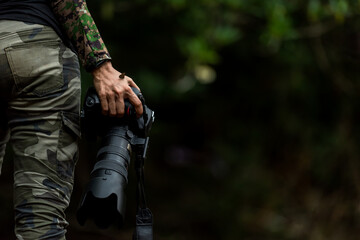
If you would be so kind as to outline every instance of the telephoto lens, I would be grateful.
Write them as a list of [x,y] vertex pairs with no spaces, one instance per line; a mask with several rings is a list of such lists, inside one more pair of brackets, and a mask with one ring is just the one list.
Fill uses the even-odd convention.
[[130,163],[131,149],[130,138],[127,136],[132,134],[127,128],[127,126],[115,126],[110,129],[102,139],[102,143],[97,155],[97,161],[90,175],[90,180],[85,191],[86,192],[81,203],[81,206],[78,211],[78,222],[83,225],[87,218],[93,219],[96,225],[100,228],[106,228],[115,222],[119,227],[123,226],[125,210],[125,189],[127,185],[128,167]]

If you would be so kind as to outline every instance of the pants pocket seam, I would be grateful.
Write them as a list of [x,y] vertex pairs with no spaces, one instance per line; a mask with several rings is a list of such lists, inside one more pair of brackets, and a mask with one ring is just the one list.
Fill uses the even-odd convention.
[[78,149],[71,158],[65,160],[67,161],[61,161],[62,157],[61,154],[68,155],[63,152],[62,148],[67,146],[63,146],[65,137],[69,138],[69,135],[75,140],[76,145],[80,136],[79,123],[67,117],[72,115],[75,118],[79,119],[79,115],[75,113],[62,111],[60,112],[61,122],[61,127],[59,131],[59,138],[58,142],[56,158],[57,160],[56,165],[57,169],[57,173],[60,178],[65,180],[69,180],[73,179],[73,173],[77,162],[78,154]]
[[[59,72],[58,76],[55,76],[55,79],[52,79],[53,83],[53,85],[46,88],[39,89],[35,89],[31,91],[26,90],[27,84],[21,84],[21,80],[19,76],[19,71],[18,73],[19,66],[17,66],[13,57],[14,51],[23,49],[27,49],[31,50],[32,47],[37,47],[41,46],[46,47],[58,47],[60,55],[60,48],[61,40],[54,40],[52,41],[43,41],[31,42],[19,43],[6,48],[4,50],[9,63],[10,68],[14,82],[16,88],[19,93],[23,93],[23,92],[35,94],[37,96],[41,97],[54,91],[62,88],[64,84],[63,73],[62,68]],[[59,55],[57,59],[59,63],[59,67],[63,67],[63,61],[61,56]],[[35,76],[30,76],[31,73],[29,73],[29,77],[35,78]]]

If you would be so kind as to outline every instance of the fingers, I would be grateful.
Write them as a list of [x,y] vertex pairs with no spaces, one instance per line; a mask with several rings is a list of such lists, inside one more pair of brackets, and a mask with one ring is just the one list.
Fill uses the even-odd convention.
[[[138,97],[133,91],[130,86],[127,86],[122,89],[119,87],[114,91],[109,91],[105,93],[103,93],[99,92],[99,97],[101,104],[102,110],[102,114],[107,115],[113,117],[124,117],[125,107],[124,99],[128,99],[130,103],[134,106],[136,112],[136,116],[139,117],[143,114],[143,108],[142,103]],[[133,85],[133,87],[137,87],[135,86]]]
[[109,108],[108,115],[113,117],[117,115],[117,107],[116,98],[115,94],[111,93],[113,94],[108,94],[108,102]]
[[124,113],[124,105],[123,94],[119,91],[117,94],[112,91],[109,91],[105,92],[99,92],[98,94],[100,101],[103,115],[108,115],[112,117],[122,117]]
[[[129,98],[130,103],[135,107],[135,109],[137,117],[140,117],[143,113],[143,107],[141,102],[135,93],[131,90],[131,92],[128,98]],[[130,78],[129,77],[128,83],[130,87],[134,87],[140,90],[140,89],[134,81]]]
[[117,94],[116,103],[116,117],[123,117],[125,109],[125,106],[123,97],[122,95],[124,94],[119,94],[118,96]]
[[107,98],[109,109],[108,107],[108,111],[106,115],[108,115],[112,117],[123,117],[125,109],[124,99],[124,95],[123,91],[119,90],[120,89],[115,88],[115,90],[108,92]]
[[[132,90],[129,86],[128,94],[128,98],[130,102],[134,107],[136,112],[137,117],[140,117],[143,113],[143,108],[142,103],[138,97]],[[136,87],[135,85],[134,87]]]
[[100,100],[102,112],[103,115],[108,115],[109,108],[108,103],[107,97],[105,93],[104,92],[100,92],[99,90],[98,95]]

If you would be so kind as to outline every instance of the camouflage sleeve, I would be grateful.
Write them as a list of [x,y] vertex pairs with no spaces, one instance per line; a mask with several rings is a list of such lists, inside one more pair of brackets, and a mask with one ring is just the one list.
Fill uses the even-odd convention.
[[70,38],[76,49],[79,57],[83,65],[87,71],[91,71],[97,66],[105,60],[111,60],[109,53],[103,41],[92,17],[87,7],[86,0],[50,0],[50,4],[54,13],[68,36]]

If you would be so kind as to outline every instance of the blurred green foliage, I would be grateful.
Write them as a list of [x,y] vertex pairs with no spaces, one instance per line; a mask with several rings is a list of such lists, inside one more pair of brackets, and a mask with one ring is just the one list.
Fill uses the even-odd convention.
[[[151,134],[151,146],[146,169],[150,202],[155,214],[156,239],[180,240],[203,239],[270,239],[307,239],[311,240],[332,239],[358,239],[360,219],[359,215],[360,177],[358,144],[360,139],[359,108],[360,1],[351,0],[251,0],[161,0],[157,1],[137,0],[88,0],[90,9],[101,9],[92,12],[113,57],[115,66],[133,77],[143,91],[149,106],[155,110],[157,118]],[[132,227],[130,210],[128,227],[122,231],[129,239]]]
[[[283,240],[345,240],[357,239],[360,232],[360,185],[359,152],[360,130],[359,124],[360,90],[359,72],[360,41],[360,0],[157,0],[88,0],[88,4],[113,58],[113,65],[120,71],[124,71],[137,82],[145,96],[148,104],[156,112],[156,121],[152,131],[150,149],[146,167],[147,188],[150,206],[155,214],[155,239],[180,240],[206,239]],[[130,239],[134,218],[134,174],[129,182],[127,226],[121,231],[110,230],[99,232],[91,228],[80,228],[73,218],[79,195],[92,164],[87,163],[90,148],[83,144],[82,155],[77,171],[78,180],[69,214],[71,223],[69,239],[89,239],[97,232],[96,239]],[[91,84],[90,74],[83,72],[83,91]]]

